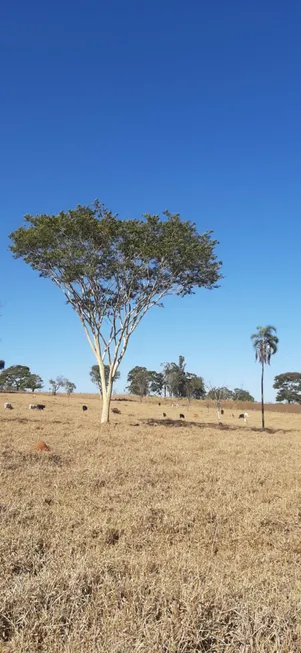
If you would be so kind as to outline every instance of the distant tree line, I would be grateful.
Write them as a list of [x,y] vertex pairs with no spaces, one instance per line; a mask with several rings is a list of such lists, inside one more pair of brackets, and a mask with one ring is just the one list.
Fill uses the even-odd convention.
[[195,374],[186,371],[186,366],[184,356],[179,356],[179,363],[163,363],[163,372],[159,372],[152,370],[148,370],[144,367],[137,366],[128,372],[127,383],[127,389],[130,394],[138,395],[141,397],[151,394],[167,396],[178,398],[185,397],[189,399],[201,399],[206,393],[203,378]]
[[129,393],[142,397],[153,394],[166,397],[194,399],[202,399],[206,398],[218,401],[229,399],[240,401],[254,401],[254,399],[248,391],[242,389],[236,388],[232,391],[225,387],[218,388],[218,387],[211,388],[207,391],[203,377],[194,373],[186,371],[186,365],[184,356],[180,355],[177,363],[174,362],[162,364],[162,372],[149,370],[145,367],[137,366],[130,370],[127,377],[127,389]]
[[[2,370],[0,374],[0,390],[5,391],[26,391],[30,390],[33,392],[43,389],[44,385],[42,378],[38,374],[32,373],[28,366],[20,365],[14,365],[5,369],[5,362],[1,360],[0,363],[0,370]],[[53,379],[49,379],[50,388],[53,395],[56,395],[59,388],[64,388],[65,392],[69,395],[76,389],[76,385],[61,375]]]

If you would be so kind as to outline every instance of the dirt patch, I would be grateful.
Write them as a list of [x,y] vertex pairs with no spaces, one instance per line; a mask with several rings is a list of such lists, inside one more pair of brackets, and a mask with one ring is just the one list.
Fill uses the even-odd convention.
[[156,419],[150,418],[145,420],[141,420],[141,422],[150,426],[161,426],[177,428],[187,428],[196,427],[201,429],[208,428],[217,430],[234,431],[242,431],[246,432],[251,431],[256,432],[273,434],[280,433],[289,433],[296,432],[296,429],[282,429],[265,428],[264,432],[260,429],[262,428],[246,426],[242,429],[241,425],[237,426],[221,422],[217,423],[213,422],[197,422],[185,420],[172,419],[168,418],[162,419]]
[[41,440],[33,446],[32,451],[37,452],[48,452],[50,451],[50,447],[42,440]]

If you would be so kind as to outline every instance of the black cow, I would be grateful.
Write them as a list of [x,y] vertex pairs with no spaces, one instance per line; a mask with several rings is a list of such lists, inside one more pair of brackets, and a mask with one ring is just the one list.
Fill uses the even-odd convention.
[[166,417],[166,413],[164,411],[163,413],[163,417]]
[[37,404],[37,409],[40,410],[44,410],[46,406],[41,404]]
[[183,418],[181,419],[185,419],[185,415],[181,413],[180,414],[180,419]]
[[87,411],[88,409],[89,408],[85,405],[83,405],[82,408],[83,411]]

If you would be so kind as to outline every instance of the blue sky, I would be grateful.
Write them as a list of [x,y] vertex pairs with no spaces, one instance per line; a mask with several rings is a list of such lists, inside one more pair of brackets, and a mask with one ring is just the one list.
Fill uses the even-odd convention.
[[185,355],[188,370],[201,374],[209,383],[245,387],[258,399],[260,368],[255,364],[249,336],[259,324],[275,324],[280,340],[279,351],[267,373],[266,399],[273,400],[273,375],[288,371],[301,371],[301,353],[298,344],[301,325],[299,255],[300,246],[301,98],[301,5],[296,1],[229,1],[127,0],[42,3],[17,1],[2,7],[0,41],[2,67],[0,143],[1,226],[0,355],[8,364],[27,364],[47,382],[52,375],[63,374],[75,382],[80,391],[92,391],[88,371],[94,361],[77,318],[65,304],[63,294],[8,253],[8,234],[22,223],[24,213],[54,213],[98,198],[123,218],[137,217],[144,212],[157,213],[166,208],[196,222],[200,231],[212,229],[220,242],[218,253],[224,263],[224,278],[220,290],[202,291],[186,299],[171,298],[162,309],[152,309],[133,336],[122,366],[118,390],[125,388],[127,371],[136,364],[159,370],[161,361],[177,360],[179,354]]

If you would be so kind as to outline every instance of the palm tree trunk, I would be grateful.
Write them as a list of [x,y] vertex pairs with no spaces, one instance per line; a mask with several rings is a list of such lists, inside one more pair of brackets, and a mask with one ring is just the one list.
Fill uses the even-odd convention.
[[262,366],[261,383],[261,403],[262,421],[262,430],[266,429],[265,428],[264,406],[264,362],[262,362]]

